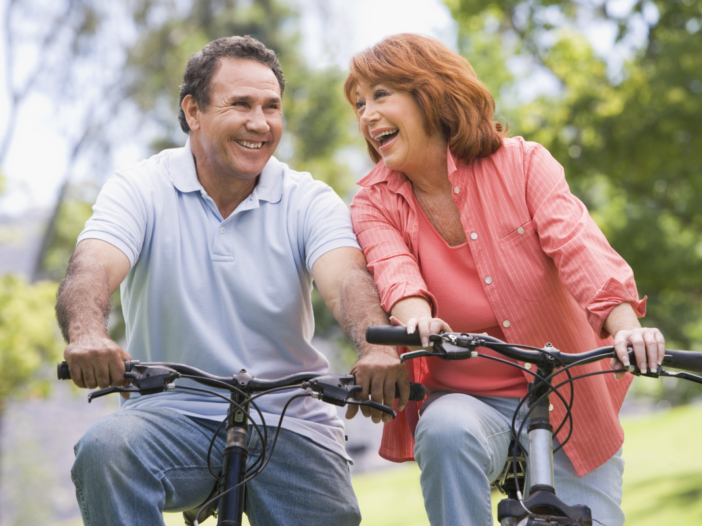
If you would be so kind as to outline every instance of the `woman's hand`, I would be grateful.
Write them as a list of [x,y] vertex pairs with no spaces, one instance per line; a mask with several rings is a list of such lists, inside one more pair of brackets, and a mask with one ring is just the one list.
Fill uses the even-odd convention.
[[[446,322],[439,318],[425,317],[412,317],[405,324],[395,317],[391,315],[390,320],[391,324],[397,326],[406,326],[408,334],[414,334],[415,331],[419,331],[422,347],[430,347],[429,338],[430,334],[437,334],[442,331],[449,332],[453,332],[449,325]],[[418,347],[410,349],[419,349]]]
[[[612,369],[629,367],[630,363],[628,353],[628,346],[633,347],[635,356],[636,363],[644,375],[649,370],[655,371],[662,362],[665,354],[665,339],[659,329],[655,328],[637,328],[628,330],[624,329],[617,332],[614,337],[614,345],[617,358],[612,358],[611,365]],[[615,378],[619,379],[624,376],[624,373],[617,373]]]
[[[613,358],[610,365],[614,369],[627,368],[630,364],[628,353],[628,346],[633,347],[636,363],[641,371],[645,373],[649,370],[656,370],[663,360],[665,353],[665,340],[661,332],[656,328],[647,328],[641,327],[635,312],[629,303],[623,303],[613,308],[604,323],[605,329],[614,336],[614,345],[617,358]],[[615,374],[617,379],[623,378],[625,372]]]

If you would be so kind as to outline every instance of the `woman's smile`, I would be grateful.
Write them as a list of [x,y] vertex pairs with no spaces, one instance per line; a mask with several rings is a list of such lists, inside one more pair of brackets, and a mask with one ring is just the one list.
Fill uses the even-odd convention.
[[359,120],[360,131],[379,154],[388,168],[404,172],[409,177],[425,168],[427,163],[427,148],[434,152],[433,145],[445,161],[446,140],[438,133],[427,133],[427,126],[423,111],[411,93],[395,89],[381,83],[371,85],[360,83],[356,90],[356,109]]

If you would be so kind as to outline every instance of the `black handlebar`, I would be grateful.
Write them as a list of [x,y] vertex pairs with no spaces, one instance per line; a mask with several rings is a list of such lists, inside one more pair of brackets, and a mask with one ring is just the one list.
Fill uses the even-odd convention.
[[[193,367],[182,364],[164,362],[150,363],[133,360],[124,362],[126,374],[138,367],[165,367],[183,374],[197,377],[200,382],[215,387],[221,387],[221,382],[231,384],[233,377],[221,377],[210,374]],[[278,379],[270,380],[253,378],[248,382],[247,387],[250,391],[257,392],[265,391],[277,388],[296,385],[313,380],[323,375],[319,373],[298,373]],[[421,383],[410,383],[409,401],[422,401],[426,396],[426,388]],[[70,380],[71,377],[67,362],[57,363],[57,375],[59,380]],[[396,385],[396,399],[400,396],[399,389]]]
[[398,346],[421,346],[420,336],[418,330],[411,334],[407,334],[406,328],[401,326],[371,326],[366,329],[366,341],[372,344]]
[[[430,341],[439,346],[443,352],[435,352],[437,345],[432,349],[403,354],[403,360],[419,357],[436,357],[446,360],[463,359],[470,358],[470,352],[459,350],[463,349],[474,349],[478,347],[487,347],[515,360],[536,363],[548,352],[559,364],[568,365],[577,362],[581,364],[592,363],[613,355],[614,347],[608,346],[581,353],[573,354],[562,352],[552,347],[546,347],[542,350],[531,350],[520,348],[520,345],[512,345],[487,335],[463,333],[444,333],[440,335],[430,335]],[[420,338],[418,332],[408,335],[405,326],[370,326],[366,332],[366,339],[369,343],[393,346],[420,346]],[[697,373],[702,373],[702,352],[698,352],[666,349],[664,361],[662,365]],[[629,350],[630,361],[634,370],[638,371],[637,365],[631,346]],[[457,351],[443,348],[441,344],[450,344],[460,349]]]

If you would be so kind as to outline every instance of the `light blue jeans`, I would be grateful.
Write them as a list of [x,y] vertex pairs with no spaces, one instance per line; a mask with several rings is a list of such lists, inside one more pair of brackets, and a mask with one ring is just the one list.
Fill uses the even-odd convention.
[[[477,397],[456,393],[435,393],[427,400],[416,430],[415,457],[421,470],[420,479],[427,513],[432,526],[489,526],[493,524],[491,506],[490,485],[501,472],[506,462],[511,436],[511,420],[520,399],[512,398]],[[590,507],[594,519],[607,526],[619,526],[624,524],[624,515],[621,509],[623,462],[620,451],[602,466],[580,478],[563,450],[554,455],[554,476],[557,496],[568,505],[583,504]],[[522,422],[527,410],[523,406],[518,417],[518,422]],[[526,439],[521,442],[528,451]]]
[[[209,473],[206,460],[208,446],[218,423],[206,420],[189,418],[169,408],[120,410],[92,425],[75,447],[76,457],[72,473],[79,505],[85,526],[150,526],[163,525],[162,511],[184,511],[202,504],[214,488],[214,480]],[[246,485],[246,512],[252,526],[286,525],[357,526],[362,518],[351,483],[349,468],[345,459],[296,433],[283,429],[270,462],[260,475]],[[219,474],[225,437],[223,430],[217,437],[212,457],[215,473]],[[262,446],[257,434],[250,432],[247,446],[251,454],[248,466],[261,454]],[[269,436],[276,431],[269,427]]]

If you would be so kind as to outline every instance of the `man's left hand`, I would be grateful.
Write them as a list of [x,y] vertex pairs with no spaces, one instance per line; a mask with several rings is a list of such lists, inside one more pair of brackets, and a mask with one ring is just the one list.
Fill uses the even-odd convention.
[[[394,406],[396,384],[399,390],[398,411],[404,410],[409,398],[409,381],[406,366],[402,364],[394,347],[373,346],[368,348],[354,366],[350,372],[356,376],[356,383],[364,388],[355,397],[360,400],[368,400],[369,396],[372,401],[383,404],[391,408]],[[393,417],[376,409],[372,409],[367,406],[360,406],[362,414],[366,417],[371,417],[374,423],[379,423],[381,419],[385,423],[389,422]],[[346,419],[352,419],[358,412],[358,405],[348,405]]]

